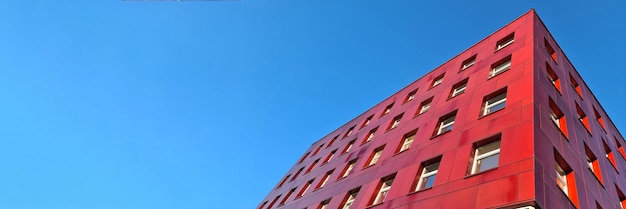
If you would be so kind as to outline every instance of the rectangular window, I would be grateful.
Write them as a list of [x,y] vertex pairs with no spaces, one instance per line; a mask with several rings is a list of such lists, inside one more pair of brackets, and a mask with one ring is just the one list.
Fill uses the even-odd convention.
[[309,167],[305,172],[305,174],[310,172],[319,161],[320,160],[319,158],[313,162],[312,163]]
[[549,43],[547,39],[544,38],[544,45],[546,50],[552,59],[556,62],[557,62],[557,59],[556,52],[553,48]]
[[511,55],[510,55],[495,63],[491,66],[490,77],[490,78],[500,74],[510,69],[511,67]]
[[395,116],[392,121],[389,125],[387,129],[388,130],[394,129],[395,128],[400,124],[401,118],[402,118],[404,113],[401,114],[396,116]]
[[499,50],[513,43],[514,41],[514,33],[512,33],[510,34],[498,41],[496,46],[496,50]]
[[558,107],[552,99],[551,98],[549,99],[550,115],[551,119],[555,125],[556,125],[566,138],[568,136],[566,124],[566,120],[562,111]]
[[451,131],[453,127],[454,121],[455,123],[456,110],[440,118],[439,119],[437,128],[434,135],[432,136],[435,136]]
[[[471,174],[479,173],[497,167],[498,165],[500,149],[500,135],[498,135],[482,141],[474,145],[475,149],[474,150],[472,163]],[[487,141],[491,141],[490,143],[484,144]]]
[[275,197],[273,201],[269,204],[267,208],[269,209],[273,207],[273,206],[278,200],[281,196],[282,195],[279,195]]
[[600,182],[601,183],[603,183],[600,166],[598,161],[596,157],[586,143],[584,143],[585,153],[586,153],[587,167],[593,172],[596,177]]
[[363,139],[362,144],[371,141],[374,136],[375,136],[375,132],[377,131],[378,127],[376,127],[369,131],[365,138]]
[[330,177],[334,171],[334,170],[335,169],[331,170],[324,174],[324,175],[321,180],[318,184],[315,189],[318,189],[323,187],[327,182],[330,178]]
[[375,149],[374,150],[370,156],[367,165],[366,163],[366,167],[371,166],[377,163],[377,162],[382,154],[384,147],[384,145],[380,147]]
[[618,151],[622,156],[623,157],[626,159],[626,153],[625,153],[623,145],[620,143],[620,139],[619,141],[618,138],[614,136],[614,139],[618,149]]
[[624,193],[619,189],[617,185],[615,185],[616,190],[619,201],[619,203],[620,209],[624,209],[626,206],[626,195],[624,195]]
[[348,129],[343,137],[344,138],[348,137],[349,136],[350,136],[353,131],[355,127],[353,125],[352,127]]
[[422,163],[421,168],[422,166],[421,173],[418,177],[417,182],[415,187],[415,191],[417,191],[430,188],[434,185],[435,180],[438,170],[439,164],[440,166],[441,157],[437,157],[439,158],[432,159]]
[[416,115],[419,115],[424,113],[430,108],[433,98],[434,97],[429,97],[431,98],[424,100],[426,101],[421,102],[418,108],[418,111]]
[[408,93],[407,96],[404,101],[405,103],[410,101],[414,99],[417,91],[419,89],[415,89],[417,90],[414,90]]
[[474,65],[475,63],[476,58],[476,54],[462,62],[461,68],[460,71],[462,71]]
[[322,147],[323,149],[324,144],[321,145],[317,148],[316,149],[311,156],[313,156],[317,154],[321,149]]
[[402,142],[397,152],[402,152],[409,149],[414,140],[416,133],[417,129],[414,130],[404,135],[403,138]]
[[603,120],[601,116],[598,111],[597,111],[595,107],[593,107],[594,114],[596,118],[596,120],[603,130],[606,132],[605,125]]
[[290,181],[294,181],[298,176],[304,169],[304,167],[303,167],[299,169],[293,176]]
[[507,88],[504,88],[488,95],[483,98],[483,107],[482,116],[484,116],[492,113],[505,108],[506,104],[507,94]]
[[334,144],[334,143],[339,136],[338,134],[337,136],[336,136],[330,140],[330,141],[326,147],[327,148]]
[[560,80],[556,73],[554,71],[548,63],[549,62],[546,62],[547,76],[550,81],[555,87],[559,92],[560,93],[561,93],[561,89]]
[[372,200],[370,200],[370,204],[368,205],[375,205],[383,203],[390,190],[395,177],[395,174],[392,175],[387,177],[382,178],[376,190],[379,191],[373,195]]
[[285,203],[288,199],[293,193],[294,191],[295,193],[296,188],[294,188],[290,190],[285,196],[279,204],[279,206],[284,205]]
[[443,82],[443,78],[445,74],[442,74],[434,78],[432,82],[431,87],[432,88],[442,83]]
[[291,174],[288,175],[281,181],[277,187],[278,188],[282,187],[283,184],[290,178]]
[[389,113],[390,113],[390,112],[392,108],[395,103],[391,103],[393,104],[388,105],[385,109],[381,115],[381,117]]
[[342,152],[342,154],[345,153],[349,152],[353,146],[353,145],[355,142],[355,140],[353,140],[349,142],[345,147]]
[[467,86],[468,79],[467,78],[462,81],[454,85],[453,86],[451,91],[449,97],[450,98],[457,96],[461,94],[466,90]]
[[312,180],[307,181],[303,187],[297,195],[296,198],[302,197],[310,187],[314,180],[315,179],[310,179]]
[[576,192],[576,187],[574,173],[570,166],[556,150],[554,150],[555,162],[556,184],[571,201],[577,208],[579,207],[578,196]]
[[327,208],[329,204],[331,199],[327,199],[327,200],[322,201],[318,207],[316,208],[319,209],[327,209]]
[[572,86],[575,90],[579,97],[582,98],[582,94],[580,85],[578,83],[575,79],[571,74],[569,74],[570,78],[570,81]]
[[322,164],[328,163],[334,156],[337,150],[336,148],[335,150],[331,151],[327,156]]
[[586,129],[587,131],[587,132],[591,134],[591,132],[588,119],[586,115],[580,106],[575,102],[575,104],[578,116],[578,119]]
[[374,115],[370,115],[372,116],[367,117],[365,121],[363,123],[361,127],[362,128],[368,125],[368,123],[369,125]]
[[351,190],[348,193],[344,199],[343,203],[342,204],[342,209],[350,209],[353,204],[354,203],[360,189],[360,186],[359,188]]
[[354,159],[349,162],[343,170],[340,176],[339,175],[339,179],[345,178],[346,177],[350,174],[354,167],[357,159]]
[[617,170],[617,166],[615,160],[615,158],[611,149],[604,140],[605,139],[602,139],[605,152],[605,156],[609,161],[613,167]]
[[308,152],[304,155],[303,156],[299,161],[298,164],[303,162],[308,156],[311,152]]

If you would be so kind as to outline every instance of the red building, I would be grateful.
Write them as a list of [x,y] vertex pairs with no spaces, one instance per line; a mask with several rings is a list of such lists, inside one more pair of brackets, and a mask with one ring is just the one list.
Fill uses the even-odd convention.
[[282,208],[287,209],[376,208],[463,209],[503,208],[546,209],[588,208],[621,209],[626,207],[626,157],[624,150],[626,142],[604,110],[534,11],[531,10],[326,136],[313,144],[259,205],[259,209]]

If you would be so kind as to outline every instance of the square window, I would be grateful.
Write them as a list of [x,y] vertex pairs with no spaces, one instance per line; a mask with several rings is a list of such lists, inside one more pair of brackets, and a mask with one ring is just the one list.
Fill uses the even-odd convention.
[[430,108],[433,98],[434,97],[429,97],[431,98],[424,100],[426,101],[421,102],[418,108],[418,111],[416,115],[419,115],[425,113]]
[[467,78],[462,81],[454,85],[453,86],[449,96],[449,98],[451,98],[461,94],[466,90],[468,80]]
[[550,81],[558,91],[560,93],[561,93],[561,89],[560,80],[559,78],[550,65],[546,62],[546,66],[547,76]]
[[586,156],[587,166],[594,174],[596,177],[600,182],[601,183],[603,183],[600,166],[598,161],[596,157],[586,143],[584,143],[585,152]]
[[372,139],[375,135],[376,130],[377,132],[378,127],[375,128],[369,131],[365,138],[363,139],[362,144],[365,143],[366,143],[372,140]]
[[348,162],[348,163],[342,172],[339,178],[340,179],[347,177],[351,172],[353,169],[357,159],[355,159]]
[[412,91],[407,94],[407,96],[404,101],[405,103],[410,101],[414,99],[417,91],[419,89],[416,89]]
[[514,41],[514,33],[512,33],[510,34],[498,41],[496,46],[496,50],[499,50],[513,43]]
[[384,148],[384,146],[377,148],[372,152],[372,153],[369,158],[368,163],[367,162],[366,167],[372,166],[372,165],[376,164],[382,154],[382,152]]
[[330,178],[330,177],[334,171],[334,170],[335,169],[331,170],[324,174],[324,175],[321,180],[316,187],[316,189],[322,188],[328,181]]
[[553,48],[549,43],[547,39],[544,38],[544,45],[546,50],[552,59],[556,62],[557,62],[557,59],[556,52]]
[[421,173],[418,177],[417,182],[415,187],[415,191],[431,188],[434,184],[435,179],[438,171],[438,168],[440,164],[441,157],[437,157],[439,158],[432,159],[422,163],[421,168],[422,166]]
[[566,138],[567,138],[568,134],[567,133],[566,120],[563,113],[553,100],[551,98],[549,99],[550,115],[551,119],[555,125],[556,125]]
[[360,189],[361,188],[357,188],[357,189],[350,190],[344,199],[342,209],[350,209],[354,202],[357,196]]
[[355,140],[353,140],[349,142],[344,148],[342,152],[343,153],[341,154],[346,153],[350,151],[352,147],[355,142]]
[[414,130],[413,130],[404,135],[403,137],[402,144],[401,142],[399,149],[398,147],[397,153],[402,152],[410,148],[410,147],[414,140],[416,133],[417,129],[416,129]]
[[582,98],[582,94],[580,85],[578,83],[574,77],[570,74],[569,73],[570,79],[570,81],[572,86],[575,90],[579,97]]
[[[497,167],[498,165],[500,149],[500,135],[498,135],[482,141],[476,144],[474,150],[472,163],[471,174],[479,173]],[[481,145],[479,145],[486,142],[484,141],[492,141],[488,143]]]
[[445,74],[441,74],[441,75],[434,78],[432,82],[431,87],[432,88],[442,83],[443,82],[443,78]]
[[574,173],[570,166],[556,150],[554,150],[555,162],[556,184],[577,208],[579,207],[578,198],[576,191],[576,187]]
[[506,88],[499,90],[483,98],[483,107],[482,116],[484,116],[492,113],[505,108],[506,104],[507,94],[507,88]]
[[381,117],[389,113],[390,113],[390,112],[392,108],[395,103],[391,103],[393,104],[388,105],[385,109],[381,115]]
[[324,161],[323,164],[328,163],[334,156],[337,150],[336,148],[335,150],[331,151],[327,156]]
[[355,127],[353,125],[352,127],[348,129],[343,137],[344,138],[348,137],[349,136],[350,136],[353,131]]
[[399,126],[401,119],[402,118],[404,113],[401,114],[393,118],[392,122],[390,123],[387,129],[388,130],[390,130],[396,128],[398,126]]
[[510,55],[495,63],[491,66],[490,77],[490,78],[500,74],[510,69],[511,67],[511,55]]
[[368,205],[374,205],[383,203],[390,190],[395,177],[395,174],[392,175],[387,177],[382,178],[376,189],[378,192],[373,195],[372,200],[370,200],[370,204]]
[[435,134],[432,136],[435,136],[451,131],[455,122],[456,110],[444,116],[439,119],[437,129],[435,130]]
[[361,127],[362,128],[368,125],[368,123],[369,125],[374,115],[372,115],[367,118],[366,119],[362,124]]
[[474,65],[475,63],[476,57],[477,55],[476,54],[462,62],[461,68],[460,71],[462,71]]

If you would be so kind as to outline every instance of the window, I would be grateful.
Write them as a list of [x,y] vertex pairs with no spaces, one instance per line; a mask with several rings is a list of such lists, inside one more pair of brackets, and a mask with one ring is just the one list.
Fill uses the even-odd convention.
[[340,179],[347,177],[351,172],[353,169],[357,159],[355,159],[348,162],[348,163],[342,172],[339,178]]
[[546,50],[552,59],[556,62],[557,62],[557,59],[556,52],[549,43],[547,39],[544,38],[544,45]]
[[549,99],[550,115],[551,119],[563,134],[566,138],[568,136],[567,134],[566,121],[563,113],[554,102],[552,99]]
[[344,199],[343,204],[341,205],[343,205],[342,209],[350,209],[353,204],[360,189],[361,188],[357,188],[357,189],[350,190]]
[[435,178],[437,174],[440,163],[441,157],[437,157],[439,158],[432,159],[422,163],[421,168],[422,166],[422,171],[420,175],[418,177],[417,183],[415,187],[415,191],[417,191],[430,188],[434,185]]
[[334,143],[339,136],[338,135],[336,136],[330,140],[330,141],[326,147],[327,148],[334,144]]
[[559,153],[555,149],[554,153],[556,164],[555,162],[556,184],[560,189],[571,201],[578,208],[578,197],[576,191],[576,187],[575,182],[574,173],[569,165],[565,161]]
[[578,83],[575,79],[571,74],[569,74],[572,87],[573,87],[578,95],[578,96],[582,98],[582,94],[580,85]]
[[311,152],[308,152],[299,160],[298,164],[303,162],[308,156]]
[[476,58],[476,54],[462,62],[461,68],[460,71],[462,71],[474,65],[475,63]]
[[405,101],[405,103],[410,101],[414,99],[415,97],[416,92],[418,91],[416,90],[418,89],[414,90],[408,93],[406,98],[405,99],[404,103]]
[[387,114],[391,111],[391,109],[395,103],[391,103],[393,104],[388,105],[385,109],[381,115],[381,117]]
[[432,88],[442,83],[443,82],[443,78],[445,74],[441,74],[441,75],[434,78],[432,82],[431,87]]
[[584,146],[586,155],[587,167],[593,172],[596,177],[600,182],[601,183],[603,183],[603,181],[600,168],[599,163],[596,157],[586,143],[584,143]]
[[374,115],[370,115],[372,116],[367,117],[365,121],[363,123],[361,127],[362,128],[368,125],[371,121]]
[[343,138],[345,138],[349,136],[350,136],[353,131],[355,127],[353,125],[352,127],[348,129]]
[[310,187],[314,180],[315,179],[312,179],[305,183],[305,184],[298,194],[297,194],[296,198],[302,197]]
[[288,175],[281,181],[277,187],[278,188],[282,187],[283,184],[290,178],[291,174]]
[[394,129],[395,128],[400,124],[401,118],[402,118],[404,113],[403,113],[394,117],[392,121],[389,125],[387,129],[388,130]]
[[303,167],[299,169],[293,176],[290,181],[294,181],[298,176],[304,169],[304,167]]
[[611,164],[616,170],[617,172],[617,166],[615,160],[615,158],[611,149],[604,140],[605,139],[602,139],[605,152],[605,157],[608,159]]
[[455,119],[456,113],[456,109],[455,111],[444,116],[440,118],[439,119],[438,126],[434,135],[435,136],[448,132],[452,130]]
[[449,96],[449,98],[451,98],[461,94],[466,90],[468,80],[467,78],[462,81],[454,85],[453,86]]
[[259,209],[263,209],[263,207],[269,202],[267,201],[263,202],[258,208]]
[[[479,173],[497,167],[498,165],[500,149],[500,135],[498,135],[482,141],[474,145],[475,149],[473,155],[471,174]],[[492,141],[484,145],[484,141]]]
[[327,208],[329,204],[331,199],[327,199],[327,200],[322,201],[318,207],[317,209],[327,209]]
[[345,147],[342,152],[343,153],[341,154],[346,153],[350,151],[352,147],[355,142],[355,140],[353,140],[349,142]]
[[273,206],[278,200],[281,196],[282,195],[279,195],[275,197],[273,201],[269,204],[267,208],[268,208],[268,209],[273,207]]
[[376,130],[377,132],[378,127],[376,127],[369,131],[365,138],[363,139],[362,143],[366,143],[372,140],[372,139],[375,135]]
[[418,113],[415,115],[419,115],[424,113],[430,108],[433,98],[434,97],[429,97],[431,98],[424,100],[426,101],[421,102],[418,108]]
[[287,193],[283,199],[279,204],[279,206],[282,205],[286,204],[285,203],[288,199],[293,193],[294,191],[295,193],[296,188],[291,189],[288,193]]
[[618,149],[618,151],[622,156],[622,157],[626,158],[626,154],[622,145],[618,139],[618,138],[614,136],[614,139]]
[[331,151],[327,156],[324,161],[323,164],[328,163],[334,156],[337,150],[336,148],[335,150]]
[[546,62],[547,76],[550,81],[555,87],[559,92],[560,93],[561,93],[561,89],[560,80],[559,78],[550,65]]
[[395,177],[395,174],[392,175],[387,177],[382,178],[376,190],[379,191],[373,195],[372,200],[370,200],[370,205],[373,205],[380,204],[384,201],[390,190]]
[[397,152],[402,152],[410,148],[410,147],[414,140],[416,133],[417,129],[414,130],[404,135],[403,138],[402,142]]
[[511,67],[511,57],[510,55],[495,63],[491,66],[490,77],[490,78],[495,76],[510,69]]
[[594,114],[596,118],[596,120],[603,130],[606,132],[605,125],[603,120],[601,116],[598,111],[597,111],[595,107],[593,107]]
[[619,203],[620,209],[624,209],[626,206],[626,195],[624,195],[624,194],[617,186],[616,184],[615,186],[616,190],[619,201]]
[[311,156],[313,156],[317,154],[324,145],[323,143],[322,145],[321,145],[317,148],[316,149]]
[[367,164],[366,167],[374,165],[379,159],[382,154],[383,148],[384,150],[384,145],[380,147],[375,149],[370,156]]
[[483,107],[482,116],[484,116],[505,108],[507,96],[507,88],[504,88],[484,97],[483,100]]
[[335,169],[331,170],[324,174],[324,175],[321,180],[316,187],[316,189],[322,188],[327,182],[330,178],[330,177],[334,171],[334,170]]
[[312,163],[309,167],[305,172],[305,174],[310,172],[319,161],[320,160],[319,158],[313,162]]
[[587,116],[586,115],[580,106],[576,103],[575,104],[578,116],[578,119],[586,129],[588,133],[592,133],[591,132]]
[[499,50],[513,43],[514,41],[514,33],[511,33],[497,42],[496,50]]

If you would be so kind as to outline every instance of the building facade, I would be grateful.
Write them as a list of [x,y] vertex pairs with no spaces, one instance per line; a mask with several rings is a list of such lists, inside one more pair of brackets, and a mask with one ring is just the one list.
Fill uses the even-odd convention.
[[564,54],[533,9],[518,18],[313,144],[260,203],[257,209],[348,209],[375,208],[468,209],[498,208],[549,209],[587,208],[622,209],[626,206],[626,157],[624,150],[626,142],[590,90]]

